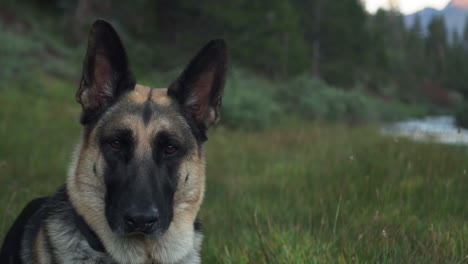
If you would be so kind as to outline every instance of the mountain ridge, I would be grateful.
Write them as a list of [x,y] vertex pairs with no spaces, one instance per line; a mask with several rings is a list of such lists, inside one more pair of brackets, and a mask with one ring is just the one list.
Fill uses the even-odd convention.
[[468,0],[453,0],[451,1],[450,1],[446,7],[446,8],[450,6],[450,7],[467,8],[468,8]]
[[405,25],[409,27],[413,26],[418,16],[420,17],[422,27],[423,27],[426,33],[427,28],[432,19],[436,16],[440,16],[444,17],[449,37],[455,32],[460,36],[462,35],[465,29],[465,25],[467,21],[468,15],[468,0],[453,0],[448,3],[446,7],[441,10],[438,10],[434,8],[427,7],[414,13],[404,16]]

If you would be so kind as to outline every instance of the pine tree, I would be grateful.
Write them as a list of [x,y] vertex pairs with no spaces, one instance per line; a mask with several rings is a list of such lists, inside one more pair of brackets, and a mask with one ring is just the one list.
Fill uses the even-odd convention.
[[446,68],[447,46],[447,34],[445,22],[443,17],[434,17],[430,23],[428,27],[428,35],[426,41],[426,55],[429,60],[428,66],[430,69],[430,74],[435,77],[438,81],[442,80],[442,77]]

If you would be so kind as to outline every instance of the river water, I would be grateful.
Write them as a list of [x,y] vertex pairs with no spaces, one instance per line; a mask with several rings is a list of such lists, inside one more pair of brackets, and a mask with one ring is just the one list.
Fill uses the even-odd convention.
[[381,133],[388,136],[409,138],[415,141],[426,142],[432,142],[455,145],[468,145],[468,129],[462,129],[457,127],[453,116],[429,116],[421,119],[412,119],[388,124],[383,126],[381,130]]

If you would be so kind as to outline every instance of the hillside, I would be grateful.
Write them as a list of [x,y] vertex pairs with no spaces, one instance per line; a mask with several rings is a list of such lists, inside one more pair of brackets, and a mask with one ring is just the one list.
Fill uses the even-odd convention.
[[468,15],[468,0],[452,0],[443,10],[439,10],[432,8],[426,8],[412,14],[405,16],[405,23],[409,28],[413,25],[419,15],[423,28],[427,28],[431,20],[436,16],[443,16],[446,24],[447,30],[450,32],[458,32],[461,36],[463,33]]

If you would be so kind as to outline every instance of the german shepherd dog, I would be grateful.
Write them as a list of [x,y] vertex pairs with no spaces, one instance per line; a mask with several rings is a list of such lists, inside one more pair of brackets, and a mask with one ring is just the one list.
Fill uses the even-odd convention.
[[200,252],[202,237],[197,215],[204,196],[205,184],[205,161],[203,150],[207,129],[219,120],[221,100],[225,79],[227,61],[226,46],[223,40],[214,40],[208,43],[193,59],[177,79],[166,89],[158,89],[137,85],[128,65],[126,53],[118,35],[110,24],[99,19],[92,25],[80,84],[76,97],[82,108],[81,123],[83,127],[81,139],[74,154],[65,185],[61,187],[51,196],[33,200],[27,205],[6,236],[0,255],[0,263],[68,263],[133,263],[137,264],[160,263],[201,263]]

